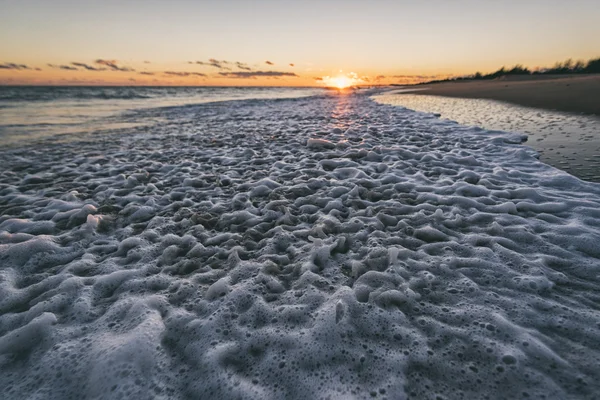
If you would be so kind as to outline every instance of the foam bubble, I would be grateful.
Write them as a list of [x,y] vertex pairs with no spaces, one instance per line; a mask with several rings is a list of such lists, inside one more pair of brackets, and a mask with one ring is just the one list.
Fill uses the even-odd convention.
[[592,398],[600,381],[597,367],[600,320],[597,315],[598,257],[600,189],[540,163],[514,135],[465,127],[426,114],[375,104],[359,93],[297,100],[223,103],[146,111],[158,123],[146,131],[117,136],[110,132],[81,143],[2,149],[7,168],[0,180],[0,383],[9,397],[114,398],[461,398],[505,397]]

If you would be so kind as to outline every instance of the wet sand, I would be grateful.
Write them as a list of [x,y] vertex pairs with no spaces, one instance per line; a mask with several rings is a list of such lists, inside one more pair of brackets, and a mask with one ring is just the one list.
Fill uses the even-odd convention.
[[414,94],[464,98],[474,98],[495,100],[507,102],[528,107],[540,108],[549,110],[600,115],[600,75],[550,75],[548,76],[524,76],[506,77],[489,81],[449,82],[414,86],[417,90]]
[[600,115],[584,115],[526,107],[503,102],[480,99],[461,98],[427,95],[429,91],[418,92],[399,90],[376,96],[377,101],[405,107],[413,110],[439,114],[442,119],[448,119],[464,125],[475,126],[491,130],[499,130],[526,134],[529,138],[525,145],[532,147],[539,153],[541,161],[568,172],[586,181],[600,182]]

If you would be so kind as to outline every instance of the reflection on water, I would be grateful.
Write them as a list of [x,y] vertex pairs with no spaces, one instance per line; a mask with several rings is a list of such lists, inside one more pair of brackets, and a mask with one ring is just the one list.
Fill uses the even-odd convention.
[[396,105],[419,111],[440,114],[441,118],[452,120],[465,125],[478,126],[487,129],[523,133],[528,135],[527,145],[532,147],[540,153],[540,160],[566,171],[584,180],[600,182],[600,118],[592,116],[583,116],[523,107],[501,102],[479,99],[450,98],[437,96],[393,93],[392,92],[372,97],[380,103]]

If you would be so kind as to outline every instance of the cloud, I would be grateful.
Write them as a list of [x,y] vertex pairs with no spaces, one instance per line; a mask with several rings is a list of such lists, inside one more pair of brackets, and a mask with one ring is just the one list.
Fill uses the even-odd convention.
[[323,78],[321,77],[315,77],[314,80],[317,81],[323,81]]
[[67,65],[63,65],[47,64],[49,67],[57,69],[68,70],[73,71],[77,71],[79,70],[75,67]]
[[98,68],[84,63],[76,62],[71,62],[71,65],[78,67],[84,68],[84,69],[92,71],[103,71],[107,69],[105,68]]
[[377,81],[387,78],[386,77],[385,75],[379,75],[377,76],[376,76],[374,80]]
[[240,69],[248,71],[250,71],[252,70],[246,63],[236,62],[235,61],[235,66]]
[[289,65],[290,67],[294,67],[296,65],[294,63],[290,63]]
[[173,76],[184,77],[195,76],[206,77],[206,74],[196,72],[178,71],[165,71],[164,74],[167,75]]
[[232,66],[242,70],[248,71],[252,71],[252,68],[246,63],[241,62],[237,61],[233,62],[224,60],[219,60],[211,58],[207,61],[189,61],[188,64],[194,64],[213,67],[219,69],[219,70],[230,71],[232,70]]
[[156,73],[150,72],[142,71],[138,73],[141,75],[153,75]]
[[227,61],[223,60],[221,61],[214,59],[210,58],[209,61],[210,65],[211,65],[220,69],[231,69],[227,67],[222,66],[224,65],[222,64],[231,64]]
[[127,67],[121,67],[118,65],[116,60],[110,60],[99,59],[95,60],[96,64],[105,66],[109,68],[114,71],[118,71],[127,72],[135,71],[134,69]]
[[0,64],[0,69],[4,69],[21,70],[27,70],[31,69],[30,67],[24,64],[8,63],[2,63],[4,64]]
[[251,72],[243,71],[238,71],[234,72],[220,72],[219,75],[230,78],[249,79],[254,79],[257,77],[276,77],[274,78],[283,77],[299,77],[294,73],[290,72],[268,71],[249,71]]
[[276,65],[272,62],[267,60],[266,62],[265,60],[265,64],[270,65]]
[[[226,66],[231,64],[231,62],[223,60],[217,60],[212,58],[207,61],[209,62],[200,61],[196,61],[195,64],[214,67],[219,69],[226,70],[230,70],[232,69]],[[187,62],[191,64],[194,62]]]
[[151,62],[149,61],[143,61],[144,64],[151,64]]
[[437,75],[433,75],[429,76],[425,75],[393,75],[392,78],[409,79],[433,79],[438,77]]

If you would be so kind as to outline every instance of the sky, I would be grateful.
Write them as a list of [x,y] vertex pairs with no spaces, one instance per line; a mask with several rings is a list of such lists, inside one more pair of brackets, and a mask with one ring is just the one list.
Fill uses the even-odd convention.
[[374,0],[368,1],[346,0],[173,0],[169,1],[147,0],[0,0],[0,84],[230,85],[314,86],[342,77],[354,83],[406,83],[494,70],[519,63],[531,67],[552,66],[557,60],[600,58],[600,6],[597,0],[477,0]]

